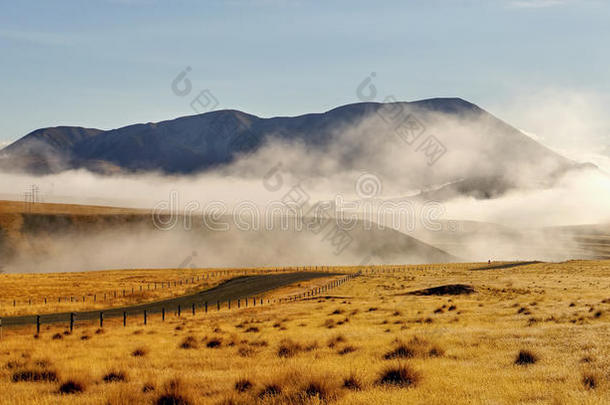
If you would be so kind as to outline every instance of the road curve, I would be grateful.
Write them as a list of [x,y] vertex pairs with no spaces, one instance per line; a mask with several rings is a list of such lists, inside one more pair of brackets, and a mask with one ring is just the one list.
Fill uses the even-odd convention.
[[[341,275],[341,273],[301,272],[273,274],[236,277],[215,287],[192,294],[172,298],[164,300],[141,304],[121,307],[114,307],[89,311],[73,312],[75,321],[94,320],[99,319],[99,315],[102,311],[104,319],[124,316],[122,314],[142,316],[145,309],[148,314],[161,312],[163,307],[167,312],[177,310],[179,305],[184,310],[189,310],[194,303],[198,308],[207,302],[213,310],[219,300],[222,304],[229,300],[234,301],[248,297],[252,297],[271,290],[298,282],[319,278]],[[1,325],[4,327],[36,324],[36,315],[1,317]],[[69,323],[70,319],[70,312],[41,314],[40,319],[41,324],[64,322]]]

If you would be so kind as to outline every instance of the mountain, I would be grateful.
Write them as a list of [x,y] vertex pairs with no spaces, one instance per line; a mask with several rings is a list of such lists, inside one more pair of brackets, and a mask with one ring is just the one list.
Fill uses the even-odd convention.
[[[459,98],[436,98],[412,102],[382,103],[359,103],[342,106],[326,112],[290,117],[262,118],[235,110],[222,110],[155,123],[138,124],[106,131],[77,127],[40,128],[0,151],[0,169],[25,171],[41,174],[59,172],[67,169],[84,168],[104,174],[153,171],[169,174],[193,174],[221,167],[257,152],[273,141],[298,144],[317,157],[329,157],[342,171],[372,166],[372,170],[388,177],[403,178],[402,188],[425,188],[431,184],[451,184],[433,193],[445,198],[458,193],[487,199],[514,187],[549,185],[557,176],[580,166],[554,152],[477,106]],[[434,145],[426,144],[432,138],[440,140],[442,156],[431,170],[431,158],[436,159]],[[397,140],[405,151],[390,157],[398,148],[388,145]],[[390,164],[399,158],[402,169]]]

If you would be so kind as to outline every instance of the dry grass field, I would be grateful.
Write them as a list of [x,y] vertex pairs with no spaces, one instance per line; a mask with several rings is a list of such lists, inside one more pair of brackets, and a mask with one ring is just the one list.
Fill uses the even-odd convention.
[[[64,325],[45,326],[36,339],[32,327],[4,330],[0,346],[0,403],[23,404],[208,404],[312,404],[465,403],[496,404],[522,403],[539,404],[604,404],[610,402],[610,262],[575,261],[498,267],[485,270],[487,264],[453,264],[407,269],[374,268],[374,273],[362,275],[325,294],[297,302],[194,315],[168,316],[164,323],[155,315],[146,325],[133,323],[124,328],[119,320],[108,320],[100,330],[95,324],[78,324],[72,334],[67,333]],[[282,292],[295,292],[295,286]]]
[[228,279],[243,275],[278,273],[296,270],[288,268],[204,269],[180,268],[182,269],[153,269],[98,271],[71,273],[21,274],[0,274],[0,316],[29,315],[56,312],[93,310],[109,307],[131,305],[164,299],[192,293],[215,286]]

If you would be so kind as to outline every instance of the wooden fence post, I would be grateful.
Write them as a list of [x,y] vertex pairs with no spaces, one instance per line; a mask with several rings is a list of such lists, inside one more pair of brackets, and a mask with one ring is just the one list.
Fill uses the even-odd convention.
[[36,323],[37,331],[36,333],[37,335],[40,334],[40,315],[37,315],[36,318]]
[[74,313],[70,313],[70,332],[72,332],[74,327]]
[[206,300],[204,306],[205,304],[205,313],[209,312],[208,311],[208,303]]
[[162,321],[165,321],[165,308],[162,308]]
[[180,316],[181,316],[181,307],[182,306],[178,305],[177,310],[177,315]]
[[143,313],[144,317],[144,325],[147,325],[147,311],[145,308]]
[[193,303],[192,306],[192,315],[194,316],[196,312],[195,305],[195,303]]
[[127,314],[125,310],[123,313],[123,326],[126,327],[127,318]]

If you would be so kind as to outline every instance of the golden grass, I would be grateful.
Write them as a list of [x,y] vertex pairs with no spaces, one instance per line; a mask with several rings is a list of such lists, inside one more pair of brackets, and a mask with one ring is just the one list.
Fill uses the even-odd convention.
[[[156,314],[145,327],[140,321],[123,328],[118,320],[107,320],[102,334],[94,324],[78,324],[73,334],[63,334],[66,325],[45,326],[38,339],[33,338],[33,327],[6,331],[0,343],[0,403],[47,404],[126,404],[130,403],[253,404],[400,404],[407,403],[446,404],[496,403],[577,404],[606,404],[610,394],[610,261],[543,263],[496,270],[471,270],[472,265],[435,265],[423,270],[390,271],[366,274],[320,296],[292,303],[261,306],[178,317],[172,314],[163,323]],[[408,292],[448,284],[472,285],[476,292],[468,295],[412,295]],[[520,352],[533,354],[537,361],[515,364]],[[28,371],[47,378],[27,382]],[[385,357],[402,346],[404,355]],[[62,389],[76,393],[61,394]],[[52,339],[58,332],[63,338]],[[181,347],[188,340],[190,348]]]
[[[243,275],[263,274],[295,271],[297,268],[270,268],[230,269],[194,269],[190,268],[174,269],[150,269],[55,273],[21,274],[0,274],[0,317],[4,316],[40,314],[55,312],[92,310],[116,306],[136,304],[174,297],[199,291],[213,287],[226,280]],[[303,286],[320,285],[325,281],[317,280],[315,284],[305,283],[284,288],[280,292],[283,296],[303,291]],[[265,297],[272,296],[265,293]]]

